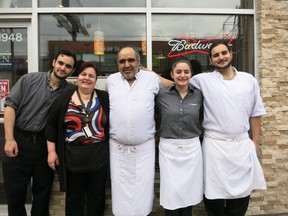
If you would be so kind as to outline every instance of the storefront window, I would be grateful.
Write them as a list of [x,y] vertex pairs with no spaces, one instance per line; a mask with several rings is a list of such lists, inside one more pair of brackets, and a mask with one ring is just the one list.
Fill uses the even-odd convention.
[[32,0],[1,0],[0,3],[0,8],[19,8],[28,7],[32,7]]
[[[145,15],[113,14],[106,15],[74,14],[54,14],[52,15],[40,15],[39,20],[39,38],[40,70],[45,71],[49,70],[51,67],[51,63],[55,54],[62,49],[68,49],[76,53],[78,60],[91,61],[95,61],[98,67],[100,74],[98,75],[108,75],[118,71],[116,59],[116,55],[120,48],[124,46],[132,46],[137,48],[140,54],[142,65],[146,67],[146,53],[142,53],[142,39],[145,38],[146,26]],[[101,45],[104,45],[104,53],[94,51],[94,43],[99,42],[99,36],[101,36]]]
[[[27,52],[27,28],[0,28],[0,45],[1,49],[0,54],[0,83],[3,85],[0,85],[0,101],[5,92],[2,90],[8,91],[17,81],[22,75],[28,73]],[[7,80],[7,90],[4,84]],[[2,111],[0,108],[0,112]]]
[[203,0],[199,1],[183,0],[176,0],[178,1],[172,0],[158,0],[156,1],[152,1],[152,7],[160,7],[173,8],[177,7],[192,8],[223,8],[252,9],[254,8],[253,3],[253,1],[249,0],[223,0],[219,1]]
[[50,1],[44,0],[39,0],[39,7],[53,7],[57,6],[62,7],[145,7],[145,4],[146,0],[120,0],[122,1],[116,0],[108,0],[110,1],[104,0],[48,0]]
[[[39,21],[40,70],[46,71],[51,67],[51,63],[55,54],[61,49],[71,49],[77,54],[78,60],[86,60],[96,61],[101,75],[110,75],[118,70],[116,62],[116,55],[119,49],[124,46],[132,46],[139,50],[141,58],[141,65],[147,67],[146,55],[150,56],[146,52],[146,24],[145,15],[125,14],[101,14],[96,15],[86,14],[55,14],[53,15],[41,15]],[[225,40],[231,44],[234,53],[233,64],[237,69],[254,73],[254,38],[253,15],[187,15],[183,14],[163,15],[152,15],[152,21],[151,25],[152,33],[152,69],[156,72],[160,74],[168,70],[176,59],[183,58],[190,60],[196,60],[201,64],[203,71],[211,71],[208,55],[209,44],[216,40]],[[101,37],[100,45],[104,53],[95,50],[95,44]]]
[[211,69],[210,67],[208,54],[209,44],[216,40],[224,40],[231,44],[233,53],[233,64],[237,69],[254,73],[254,43],[253,16],[227,15],[159,15],[152,15],[152,40],[153,70],[159,73],[162,73],[169,70],[171,66],[177,59],[196,60],[202,65],[202,70],[207,71]]

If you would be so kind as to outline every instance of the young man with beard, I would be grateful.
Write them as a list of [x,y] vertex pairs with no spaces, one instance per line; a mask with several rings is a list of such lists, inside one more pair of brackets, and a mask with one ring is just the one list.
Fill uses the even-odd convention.
[[20,78],[12,89],[5,103],[4,118],[5,140],[3,164],[4,187],[5,187],[9,216],[22,216],[27,215],[25,207],[25,203],[28,184],[32,181],[32,204],[31,215],[36,216],[49,216],[49,206],[50,194],[54,175],[54,171],[48,166],[47,159],[47,145],[43,130],[48,116],[48,111],[53,102],[62,91],[67,88],[67,83],[65,79],[73,72],[76,61],[76,56],[71,51],[63,50],[57,54],[52,63],[53,69],[47,73],[47,72],[28,73]]
[[[208,216],[244,216],[247,210],[251,191],[255,189],[266,189],[266,185],[262,169],[257,157],[257,149],[259,144],[260,136],[261,116],[266,113],[263,105],[257,80],[249,73],[237,71],[237,69],[231,65],[232,57],[232,52],[230,46],[225,42],[219,42],[212,44],[209,53],[210,61],[216,70],[210,73],[203,73],[192,77],[191,82],[195,87],[202,91],[204,98],[204,119],[203,123],[204,131],[203,147],[204,170],[204,202]],[[251,139],[247,132],[251,129]]]

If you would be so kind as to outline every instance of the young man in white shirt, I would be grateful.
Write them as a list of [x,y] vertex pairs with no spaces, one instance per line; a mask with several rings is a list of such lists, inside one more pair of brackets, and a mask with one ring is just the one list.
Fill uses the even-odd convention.
[[[204,98],[204,119],[203,123],[204,131],[203,147],[204,170],[204,202],[208,216],[244,216],[249,204],[250,192],[255,189],[266,189],[266,185],[262,169],[257,157],[257,150],[259,143],[260,136],[261,116],[266,113],[263,105],[257,80],[251,74],[239,71],[231,65],[232,59],[232,53],[231,49],[227,43],[222,41],[212,44],[209,53],[210,61],[216,69],[210,73],[203,73],[192,77],[191,82],[195,87],[202,91]],[[251,129],[251,140],[248,133]]]

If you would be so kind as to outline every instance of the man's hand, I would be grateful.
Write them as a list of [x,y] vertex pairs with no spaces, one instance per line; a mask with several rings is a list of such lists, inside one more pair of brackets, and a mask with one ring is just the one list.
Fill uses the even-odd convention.
[[5,151],[6,156],[11,157],[16,157],[18,154],[18,146],[15,140],[14,139],[12,140],[6,140],[4,148],[4,153]]
[[60,165],[59,164],[58,156],[56,152],[49,152],[48,155],[47,161],[50,168],[54,170],[54,171],[56,170],[56,166]]

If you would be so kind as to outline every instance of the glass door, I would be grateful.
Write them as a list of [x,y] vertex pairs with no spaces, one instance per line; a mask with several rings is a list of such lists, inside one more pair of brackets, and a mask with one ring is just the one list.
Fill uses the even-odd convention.
[[[4,107],[4,103],[5,99],[9,93],[11,88],[22,75],[28,73],[28,37],[27,39],[28,31],[28,27],[29,23],[26,25],[21,24],[17,25],[17,23],[7,26],[7,23],[3,23],[2,24],[0,20],[0,215],[8,215],[7,210],[4,188],[3,183],[2,164],[2,160],[4,153],[3,149],[5,141],[4,138],[3,115]],[[29,192],[28,194],[27,203],[31,202],[31,196]]]

